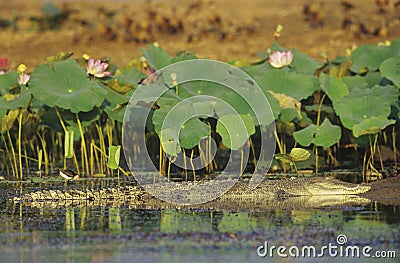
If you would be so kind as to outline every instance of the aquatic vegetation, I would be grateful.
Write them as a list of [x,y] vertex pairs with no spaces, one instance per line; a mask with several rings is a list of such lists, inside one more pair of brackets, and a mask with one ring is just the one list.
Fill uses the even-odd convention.
[[[22,178],[23,170],[36,161],[40,170],[45,163],[45,172],[49,173],[55,163],[62,162],[65,169],[72,164],[80,175],[112,173],[113,168],[124,172],[125,163],[119,163],[121,144],[122,123],[129,100],[139,86],[144,86],[143,90],[164,89],[165,93],[155,101],[139,101],[135,107],[151,113],[145,121],[147,138],[153,162],[159,164],[160,173],[182,170],[170,160],[166,166],[166,157],[175,157],[181,153],[190,160],[198,157],[208,174],[222,165],[214,161],[210,162],[211,150],[210,140],[214,140],[219,149],[240,150],[245,147],[250,146],[253,165],[256,166],[260,144],[257,140],[261,126],[277,122],[275,136],[279,152],[276,157],[283,162],[281,167],[285,170],[285,161],[293,165],[296,158],[286,152],[288,148],[296,149],[297,144],[307,147],[315,153],[315,170],[317,174],[321,155],[319,148],[323,149],[329,163],[338,163],[336,154],[343,145],[353,142],[370,149],[370,157],[365,159],[364,170],[375,170],[373,154],[379,149],[378,144],[386,144],[392,147],[395,155],[397,151],[396,141],[400,108],[399,99],[400,92],[399,63],[400,40],[395,40],[386,45],[362,45],[354,49],[349,56],[320,62],[295,49],[288,50],[275,42],[265,54],[259,53],[260,61],[254,64],[232,61],[232,65],[242,65],[241,69],[251,77],[242,83],[234,71],[212,73],[219,78],[232,78],[232,85],[253,91],[254,105],[249,105],[244,98],[220,84],[200,80],[185,82],[185,76],[175,72],[162,75],[156,71],[174,63],[199,59],[192,53],[180,52],[172,57],[156,43],[142,49],[143,56],[134,60],[127,66],[121,69],[107,60],[95,59],[87,55],[74,58],[72,52],[63,53],[47,58],[47,62],[28,72],[27,66],[21,63],[16,70],[9,70],[7,58],[1,58],[0,69],[4,71],[0,77],[0,107],[1,129],[0,151],[6,153],[1,160],[3,172],[11,169],[14,176]],[[263,108],[262,94],[268,99],[273,116],[264,116],[259,124],[253,107]],[[172,111],[179,113],[174,115],[173,125],[165,125],[165,120]],[[188,162],[183,170],[191,169],[195,175],[194,163]],[[223,107],[221,103],[230,104],[236,113]],[[210,96],[214,99],[197,99],[193,96]],[[144,117],[139,114],[131,117],[139,119]],[[199,73],[207,68],[198,67]],[[260,88],[260,93],[255,89],[257,84]]]
[[270,54],[268,62],[274,67],[277,68],[282,68],[291,64],[293,60],[293,54],[290,50],[286,52],[282,51],[275,51],[271,54]]
[[95,61],[93,58],[89,58],[88,60],[87,69],[87,73],[89,76],[93,76],[99,78],[103,78],[112,74],[111,72],[106,71],[106,70],[109,65],[108,63],[104,62],[103,62],[99,59]]

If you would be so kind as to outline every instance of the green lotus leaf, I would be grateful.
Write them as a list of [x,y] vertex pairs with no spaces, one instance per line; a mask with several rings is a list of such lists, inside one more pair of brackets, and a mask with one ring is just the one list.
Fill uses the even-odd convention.
[[0,118],[1,118],[6,115],[6,114],[9,109],[7,104],[7,100],[5,98],[1,97],[0,98]]
[[309,151],[305,149],[299,148],[293,148],[290,153],[290,156],[292,160],[296,162],[299,161],[304,161],[308,159],[309,159],[310,155],[311,155]]
[[[212,101],[206,101],[202,100],[198,101],[194,100],[189,104],[177,104],[182,100],[178,99],[161,97],[157,103],[160,108],[154,112],[152,119],[156,132],[158,132],[162,129],[168,128],[172,128],[183,125],[186,122],[193,117],[201,117],[205,118],[212,117],[214,114],[213,106],[214,102]],[[169,116],[170,120],[166,123],[163,123],[168,113],[173,114]],[[173,112],[170,111],[173,109]]]
[[332,123],[326,118],[321,125],[317,128],[313,142],[316,146],[321,146],[325,148],[329,147],[335,144],[340,141],[341,135],[341,129],[340,127],[336,125],[332,125]]
[[316,125],[312,124],[307,127],[301,130],[297,131],[293,133],[293,136],[298,143],[303,146],[307,147],[311,145],[312,142],[313,144],[315,132],[317,131],[317,129]]
[[92,110],[96,106],[100,106],[104,99],[107,91],[94,81],[89,80],[84,71],[76,62],[75,60],[67,60],[59,62],[54,62],[50,65],[46,64],[38,66],[32,74],[29,84],[32,93],[34,97],[42,101],[47,105],[52,107],[55,106],[70,110],[74,113],[83,112]]
[[181,51],[177,53],[176,56],[171,59],[171,63],[181,62],[182,61],[194,59],[198,59],[197,58],[194,54],[195,53]]
[[[78,115],[79,120],[81,123],[82,127],[87,127],[91,125],[94,121],[99,120],[100,116],[100,110],[97,108],[95,108],[90,111],[86,112],[80,112]],[[76,114],[71,112],[72,111],[65,110],[60,112],[60,114],[64,120],[68,127],[69,126],[78,126]]]
[[274,155],[276,159],[280,160],[286,163],[294,164],[295,162],[308,160],[310,156],[311,155],[309,151],[301,148],[293,148],[290,153],[291,154],[276,154]]
[[282,109],[281,113],[279,117],[281,120],[285,122],[289,122],[295,119],[296,118],[300,118],[300,117],[296,109]]
[[25,108],[27,107],[31,100],[31,93],[30,91],[23,88],[20,93],[19,96],[12,100],[8,101],[7,102],[7,107],[10,109]]
[[[320,105],[315,104],[313,105],[308,105],[304,106],[304,109],[309,112],[313,111],[314,112],[318,112]],[[323,104],[321,107],[321,111],[328,113],[334,113],[334,110],[332,106],[331,105],[327,105]]]
[[177,156],[181,151],[181,149],[179,143],[178,132],[176,129],[166,128],[168,129],[163,129],[159,134],[160,141],[161,141],[164,152],[172,156]]
[[292,73],[277,69],[273,69],[268,71],[261,75],[254,76],[255,79],[266,94],[269,89],[276,93],[280,93],[285,94],[289,96],[298,100],[305,99],[311,95],[318,87],[317,85],[318,81],[316,77],[303,74]]
[[[124,116],[126,108],[127,107],[120,106],[127,103],[129,99],[125,96],[114,91],[110,89],[107,90],[106,98],[103,103],[102,107],[105,112],[107,113],[108,117],[112,119],[122,123],[123,121]],[[121,107],[120,109],[117,107]]]
[[363,73],[366,71],[373,71],[377,70],[383,61],[390,58],[395,57],[400,51],[400,39],[391,42],[390,46],[363,45],[359,46],[357,49],[352,52],[351,57],[352,61],[352,65],[350,69],[352,72],[359,73]]
[[353,126],[353,133],[355,137],[358,137],[367,134],[375,134],[379,132],[388,126],[395,123],[397,121],[393,120],[389,120],[383,115],[381,116],[376,116],[370,117],[364,120],[360,123]]
[[339,141],[341,137],[341,128],[336,125],[332,125],[327,117],[319,127],[313,124],[300,131],[296,131],[293,135],[295,139],[300,145],[308,147],[312,143],[317,146],[321,146],[325,148],[329,147],[333,145]]
[[341,99],[349,94],[349,91],[346,85],[343,81],[343,80],[334,76],[327,75],[323,73],[322,73],[319,78],[321,89],[326,93],[333,103],[335,103]]
[[109,148],[108,161],[107,166],[111,169],[118,169],[120,161],[120,154],[121,146],[119,145],[117,146],[110,146]]
[[15,110],[11,110],[5,115],[3,117],[0,121],[0,132],[6,131],[11,129],[16,121],[20,112],[19,108]]
[[147,75],[143,73],[136,69],[137,68],[131,67],[133,68],[121,70],[119,74],[114,77],[114,79],[117,79],[118,83],[120,83],[122,85],[126,85],[128,84],[133,85],[137,85],[143,78],[147,77]]
[[8,73],[3,75],[0,75],[0,95],[2,95],[8,92],[12,86],[16,85],[17,83],[17,81],[18,75],[16,71],[12,71]]
[[74,132],[73,130],[71,131],[67,131],[65,132],[64,147],[64,154],[65,158],[73,158],[74,154]]
[[[312,75],[315,73],[316,69],[322,66],[319,62],[307,55],[307,54],[303,53],[296,49],[290,49],[293,53],[293,60],[290,66],[290,72],[294,72],[307,74],[308,75]],[[275,51],[286,51],[290,50],[283,47],[282,47],[276,42],[275,42],[271,45],[270,49],[272,52]],[[269,56],[266,54],[261,56],[266,58]],[[268,65],[270,64],[267,61]]]
[[[49,128],[56,132],[64,132],[63,128],[54,109],[50,108],[46,108],[45,111],[41,111],[40,113],[41,125]],[[76,136],[79,134],[75,133],[75,137]]]
[[312,75],[314,74],[316,70],[322,66],[322,64],[317,61],[304,53],[301,52],[295,49],[292,49],[293,55],[293,62],[292,60],[290,71]]
[[400,60],[399,56],[394,58],[390,58],[384,61],[380,66],[380,71],[383,77],[385,77],[392,81],[396,86],[400,88]]
[[160,47],[153,44],[149,45],[148,45],[147,49],[140,49],[147,61],[150,66],[155,69],[158,70],[170,64],[171,64],[171,56],[170,56]]
[[230,115],[225,115],[219,118],[217,123],[216,130],[218,134],[222,137],[222,143],[230,149],[237,150],[245,144],[250,136],[255,133],[255,129],[253,120],[252,120],[251,116],[247,115],[242,115],[228,114]]
[[342,78],[343,81],[347,86],[350,92],[354,90],[360,90],[369,89],[375,86],[380,84],[382,77],[380,73],[378,72],[368,72],[368,73],[362,76],[358,75],[352,76],[346,76]]
[[179,132],[179,140],[180,146],[186,148],[186,149],[190,149],[194,147],[199,144],[199,141],[203,138],[209,136],[211,132],[211,127],[197,118],[193,118],[189,120],[181,127],[181,128]]
[[[359,124],[369,118],[376,116],[388,116],[391,112],[391,103],[398,100],[399,93],[399,89],[393,86],[389,85],[387,86],[374,86],[373,88],[369,89],[354,91],[342,99],[334,105],[337,114],[340,118],[343,125],[348,129],[353,130],[353,126]],[[365,126],[364,129],[368,130]]]

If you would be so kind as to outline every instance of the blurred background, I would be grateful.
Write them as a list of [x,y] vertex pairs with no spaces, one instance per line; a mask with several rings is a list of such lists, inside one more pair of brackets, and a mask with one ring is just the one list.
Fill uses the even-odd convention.
[[277,25],[282,24],[284,28],[278,41],[284,47],[295,48],[316,58],[322,55],[331,58],[346,54],[346,49],[362,43],[375,43],[398,38],[400,30],[400,1],[392,0],[368,0],[362,1],[342,0],[309,1],[299,0],[190,0],[186,1],[170,0],[128,0],[106,1],[72,0],[66,1],[15,0],[11,1],[0,1],[0,56],[9,58],[10,67],[14,68],[21,63],[25,63],[31,68],[46,62],[46,57],[62,52],[73,51],[77,56],[86,53],[96,57],[109,57],[117,66],[124,66],[135,57],[140,56],[140,48],[156,41],[171,55],[181,50],[194,51],[198,56],[227,61],[235,59],[258,60],[254,55],[257,51],[264,51],[275,41],[274,34]]

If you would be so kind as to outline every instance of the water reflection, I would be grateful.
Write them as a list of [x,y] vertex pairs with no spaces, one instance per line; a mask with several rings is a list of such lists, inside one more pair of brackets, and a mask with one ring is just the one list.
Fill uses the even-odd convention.
[[6,202],[1,205],[0,219],[2,223],[0,227],[1,246],[0,251],[4,257],[22,262],[42,262],[41,259],[50,257],[52,262],[121,262],[129,255],[133,258],[140,258],[179,260],[174,256],[181,255],[181,259],[190,259],[189,255],[198,256],[205,254],[218,254],[221,259],[240,259],[246,255],[253,260],[258,261],[255,248],[265,241],[269,241],[277,245],[320,245],[336,242],[336,236],[341,233],[345,233],[351,245],[370,245],[377,249],[399,249],[399,234],[400,218],[397,213],[399,207],[389,206],[373,203],[366,207],[350,207],[338,210],[281,210],[258,212],[243,212],[200,210],[178,210],[174,209],[158,210],[130,209],[126,207],[96,207],[86,206],[49,209],[50,208],[37,208]]

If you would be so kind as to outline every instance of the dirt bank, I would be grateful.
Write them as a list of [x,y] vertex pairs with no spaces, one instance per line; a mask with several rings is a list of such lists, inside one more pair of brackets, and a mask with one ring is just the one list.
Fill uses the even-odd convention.
[[[276,1],[266,0],[199,0],[179,1],[175,0],[153,1],[149,0],[121,1],[55,1],[55,7],[68,11],[68,19],[62,23],[60,29],[48,30],[49,25],[43,25],[43,14],[40,8],[46,2],[37,0],[0,1],[0,38],[0,57],[8,57],[11,69],[24,62],[31,68],[45,62],[46,57],[64,51],[74,51],[76,55],[87,53],[97,57],[110,57],[114,63],[120,66],[126,65],[131,59],[140,55],[140,48],[155,40],[170,53],[174,54],[180,50],[194,51],[198,56],[222,60],[241,59],[255,60],[253,54],[258,51],[264,51],[274,40],[273,34],[277,24],[282,24],[285,28],[279,41],[281,45],[292,48],[296,48],[317,58],[322,51],[330,58],[345,54],[345,50],[354,44],[371,43],[397,38],[400,28],[398,15],[400,7],[389,0],[389,4],[379,6],[375,2],[386,2],[373,0],[361,1],[339,1],[335,0],[317,1],[287,0]],[[13,22],[7,26],[8,21]]]

